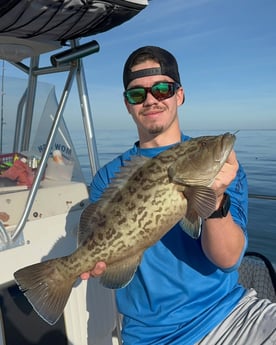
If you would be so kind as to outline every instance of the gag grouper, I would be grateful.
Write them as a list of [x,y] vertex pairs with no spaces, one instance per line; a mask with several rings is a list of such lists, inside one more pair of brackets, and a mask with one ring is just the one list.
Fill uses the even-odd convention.
[[105,261],[108,268],[99,281],[106,287],[116,289],[127,285],[131,280],[141,260],[144,251],[165,235],[179,221],[184,231],[194,238],[200,237],[200,220],[206,218],[215,210],[216,194],[210,187],[232,149],[235,141],[235,135],[227,133],[219,136],[205,136],[196,138],[177,144],[153,158],[135,157],[130,161],[125,162],[125,165],[106,189],[98,202],[89,205],[81,214],[79,228],[79,245],[76,251],[67,256],[38,263],[21,269],[14,273],[15,280],[38,314],[49,324],[54,324],[61,315],[69,297],[73,285],[81,273],[91,270],[98,261]]

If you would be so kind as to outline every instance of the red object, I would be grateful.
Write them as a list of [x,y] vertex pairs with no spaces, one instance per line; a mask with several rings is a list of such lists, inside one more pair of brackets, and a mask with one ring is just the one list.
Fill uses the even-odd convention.
[[31,187],[34,179],[34,174],[31,168],[25,163],[19,159],[14,162],[13,166],[9,168],[5,171],[1,173],[1,176],[6,177],[17,182],[18,185],[26,185],[27,187]]

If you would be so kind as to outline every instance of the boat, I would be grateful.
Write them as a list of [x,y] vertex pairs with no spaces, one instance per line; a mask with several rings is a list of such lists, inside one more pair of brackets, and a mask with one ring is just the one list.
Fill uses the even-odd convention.
[[[18,79],[5,81],[5,92],[2,85],[2,102],[7,89],[13,90],[16,83],[17,102],[13,103],[14,129],[10,134],[12,145],[4,154],[2,145],[4,120],[1,106],[0,166],[10,177],[11,168],[18,164],[27,166],[29,174],[21,184],[0,184],[0,258],[1,264],[0,287],[0,345],[45,345],[49,344],[70,345],[114,345],[121,344],[120,327],[121,318],[116,309],[113,291],[102,287],[96,279],[78,282],[74,288],[62,316],[55,325],[50,326],[36,314],[15,283],[13,274],[17,269],[43,260],[66,255],[76,248],[77,231],[80,214],[88,203],[88,189],[74,145],[63,116],[73,82],[76,81],[78,91],[90,173],[92,177],[100,167],[93,123],[82,59],[99,51],[99,43],[91,38],[97,33],[109,30],[129,20],[149,5],[147,0],[62,0],[13,0],[0,3],[0,59],[15,66],[27,79],[26,83]],[[63,90],[58,100],[53,86],[39,82],[39,77],[54,73],[66,75]],[[275,274],[275,270],[255,253],[249,253],[255,260],[254,267],[258,266],[268,279]],[[245,272],[243,284],[252,283],[251,277],[247,279],[245,275],[252,270],[252,260],[248,260],[242,267]],[[40,56],[51,53],[49,65],[40,66]],[[82,39],[91,37],[90,41],[83,43]],[[36,105],[37,98],[41,102]],[[276,294],[272,286],[270,290]]]
[[[28,82],[19,92],[18,107],[14,109],[15,115],[12,147],[7,153],[2,152],[4,120],[1,111],[1,140],[0,165],[9,168],[21,163],[27,165],[33,173],[30,183],[25,183],[13,185],[2,183],[0,189],[0,256],[1,264],[0,287],[0,345],[54,344],[103,345],[120,343],[119,317],[115,306],[113,292],[100,286],[96,279],[91,279],[87,282],[79,282],[72,292],[70,299],[60,320],[52,327],[36,315],[14,282],[13,273],[19,268],[45,259],[68,254],[76,248],[76,237],[79,218],[88,201],[88,189],[82,175],[79,161],[63,117],[64,110],[74,80],[77,85],[85,135],[90,169],[92,177],[99,167],[99,163],[95,139],[94,129],[82,60],[87,56],[99,51],[98,41],[87,39],[98,33],[109,30],[129,20],[149,5],[147,0],[109,0],[99,1],[65,0],[14,0],[0,3],[0,59],[15,66]],[[54,91],[50,88],[46,97],[42,113],[36,119],[35,99],[40,98],[40,107],[43,98],[40,93],[39,76],[54,73],[66,73],[64,88],[58,101]],[[40,56],[51,53],[50,66],[40,66]],[[62,161],[59,165],[52,159],[54,152],[62,153]],[[10,83],[11,88],[20,86],[20,80]],[[2,102],[4,93],[2,89]],[[5,82],[5,88],[9,87]],[[82,43],[84,37],[86,42]]]

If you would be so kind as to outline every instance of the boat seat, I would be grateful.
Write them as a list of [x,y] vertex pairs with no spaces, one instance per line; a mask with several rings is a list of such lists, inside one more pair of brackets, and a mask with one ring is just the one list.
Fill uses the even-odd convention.
[[274,268],[272,264],[267,257],[257,252],[247,252],[244,257],[242,262],[239,268],[239,283],[243,285],[246,288],[253,288],[256,290],[258,297],[262,298],[266,298],[272,301],[272,302],[276,302],[276,273]]

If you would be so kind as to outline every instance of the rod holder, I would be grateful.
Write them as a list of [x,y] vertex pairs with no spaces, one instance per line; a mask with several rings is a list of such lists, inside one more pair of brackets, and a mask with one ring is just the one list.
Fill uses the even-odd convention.
[[93,40],[93,41],[75,47],[57,54],[51,56],[50,58],[52,65],[56,67],[62,65],[67,64],[73,61],[84,57],[90,55],[99,51],[100,47],[97,41]]

